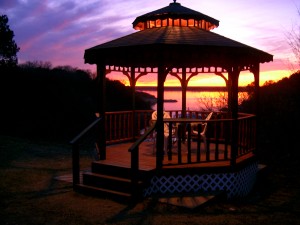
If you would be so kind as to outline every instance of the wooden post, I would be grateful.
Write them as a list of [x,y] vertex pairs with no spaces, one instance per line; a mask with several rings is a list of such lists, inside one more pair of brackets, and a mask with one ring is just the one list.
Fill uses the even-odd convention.
[[178,126],[178,135],[177,133],[178,141],[177,139],[178,143],[177,142],[178,150],[178,164],[182,164],[182,158],[181,151],[182,153],[181,148],[181,141],[182,133],[181,135],[182,131],[182,126],[180,123]]
[[76,185],[80,183],[80,171],[79,154],[79,148],[77,143],[74,143],[72,147],[72,163],[73,179],[73,189],[74,189]]
[[100,159],[102,160],[106,159],[106,138],[105,125],[106,99],[106,86],[105,82],[106,76],[106,69],[104,64],[97,64],[97,69],[98,89],[98,93],[99,103],[98,108],[100,116],[100,117],[104,118],[99,122],[99,132],[97,136],[96,146],[100,155]]
[[231,159],[231,165],[233,168],[236,164],[236,160],[238,152],[238,133],[239,135],[238,127],[239,129],[238,122],[238,82],[240,70],[239,70],[238,66],[234,66],[230,72],[227,74],[231,77],[228,79],[232,81],[231,90],[231,97],[230,95],[232,106],[231,104],[232,110],[231,112],[233,121],[232,128],[232,140]]
[[165,70],[163,66],[159,66],[158,68],[158,72],[157,77],[158,75],[157,82],[158,82],[157,87],[157,121],[156,123],[157,135],[156,150],[157,148],[156,155],[156,165],[157,169],[161,169],[162,167],[162,163],[164,156],[164,124],[163,120],[164,96],[164,83],[166,75],[165,74]]
[[139,148],[138,146],[132,151],[131,152],[131,195],[133,203],[138,201],[139,196],[138,184],[138,180],[139,162]]
[[135,109],[136,105],[135,90],[136,83],[135,76],[135,68],[133,67],[131,67],[130,82],[132,94],[132,129],[133,141],[135,141],[135,133],[137,129],[136,128],[136,123],[135,119],[136,121]]
[[260,125],[259,121],[260,117],[260,110],[259,106],[260,100],[260,91],[259,80],[259,76],[260,70],[259,63],[258,63],[254,65],[252,69],[251,67],[251,72],[253,73],[254,77],[254,81],[255,87],[254,92],[255,100],[254,98],[255,106],[255,110],[256,120],[255,118],[256,128],[255,142],[254,155],[257,151],[258,143],[258,138],[260,134]]
[[[186,78],[186,68],[182,68],[182,78],[181,82],[182,92],[182,113],[181,117],[184,118],[186,118],[186,94],[188,82]],[[184,125],[182,128],[183,130],[181,138],[182,138],[184,144],[186,137],[186,129]]]
[[182,68],[182,78],[181,82],[182,90],[182,113],[181,117],[184,118],[186,117],[186,97],[187,85],[188,83],[186,79],[186,68]]

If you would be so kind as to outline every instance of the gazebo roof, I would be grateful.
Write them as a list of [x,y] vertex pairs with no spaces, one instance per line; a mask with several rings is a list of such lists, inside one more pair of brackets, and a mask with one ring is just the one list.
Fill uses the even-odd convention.
[[128,67],[156,67],[160,65],[175,67],[218,67],[227,68],[232,66],[247,67],[259,63],[269,62],[273,60],[273,56],[265,52],[209,31],[218,25],[219,21],[198,12],[182,6],[175,1],[168,6],[143,15],[136,18],[132,25],[142,31],[136,32],[96,46],[85,50],[84,58],[86,63],[93,64],[101,64]]
[[101,61],[107,64],[119,64],[123,66],[129,66],[133,65],[140,66],[146,66],[157,65],[158,60],[163,60],[168,65],[177,64],[188,64],[185,66],[196,66],[194,64],[200,64],[207,63],[212,66],[221,66],[225,63],[243,61],[242,65],[254,62],[263,63],[273,61],[273,56],[265,52],[230,39],[212,32],[194,27],[168,27],[162,27],[143,30],[93,47],[86,50],[84,58],[86,63],[94,64]]

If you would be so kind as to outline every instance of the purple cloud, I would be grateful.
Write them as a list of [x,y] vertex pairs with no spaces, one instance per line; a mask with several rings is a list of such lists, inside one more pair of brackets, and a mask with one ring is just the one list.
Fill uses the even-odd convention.
[[[95,66],[85,65],[83,58],[85,49],[126,35],[135,32],[132,27],[132,23],[136,17],[146,13],[166,6],[173,1],[155,1],[133,0],[124,1],[118,0],[91,0],[87,1],[77,0],[50,0],[46,1],[34,0],[1,0],[0,5],[0,13],[8,15],[10,28],[14,31],[17,44],[21,49],[18,55],[19,62],[38,60],[51,62],[54,66],[61,65],[68,65],[80,68],[95,68]],[[212,31],[224,36],[273,54],[274,58],[285,57],[288,53],[288,47],[284,41],[284,29],[291,25],[292,18],[297,16],[296,7],[293,2],[285,1],[264,1],[256,0],[248,1],[233,0],[226,2],[219,0],[207,2],[199,1],[193,3],[189,0],[178,0],[182,5],[220,20],[220,27]],[[280,64],[276,62],[276,67]]]

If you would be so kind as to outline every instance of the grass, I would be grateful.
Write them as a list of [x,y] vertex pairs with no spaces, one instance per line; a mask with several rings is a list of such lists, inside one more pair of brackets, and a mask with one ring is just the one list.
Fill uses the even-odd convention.
[[[272,168],[264,182],[257,186],[249,196],[243,200],[232,202],[212,202],[192,210],[164,204],[148,199],[134,206],[129,206],[115,202],[109,199],[86,196],[73,191],[71,183],[60,181],[54,178],[71,172],[71,147],[67,144],[33,140],[4,136],[0,136],[0,197],[1,201],[0,208],[0,225],[36,225],[41,224],[48,225],[115,224],[153,224],[157,225],[164,224],[204,224],[208,225],[219,224],[235,225],[240,224],[270,224],[274,225],[291,224],[300,224],[300,180],[297,174],[299,163],[289,163]],[[82,167],[89,167],[92,159],[89,153],[85,151],[82,155]]]

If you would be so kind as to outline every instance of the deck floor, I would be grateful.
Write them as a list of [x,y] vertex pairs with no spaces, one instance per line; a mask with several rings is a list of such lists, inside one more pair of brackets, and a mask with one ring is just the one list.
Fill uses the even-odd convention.
[[[106,160],[100,160],[97,162],[105,164],[114,165],[124,167],[130,167],[130,160],[131,154],[128,150],[133,143],[124,143],[120,144],[111,145],[107,146]],[[226,160],[215,162],[215,151],[214,146],[216,145],[211,145],[210,150],[210,162],[205,161],[207,155],[205,154],[203,142],[201,148],[201,154],[200,158],[201,162],[196,164],[187,164],[187,146],[186,142],[181,144],[182,160],[182,167],[186,166],[187,167],[195,166],[200,167],[208,167],[225,166],[229,166],[229,160],[225,161]],[[156,168],[156,151],[153,141],[144,141],[139,148],[139,166],[140,170],[151,170]],[[168,160],[168,155],[164,155],[163,165],[166,166],[178,165],[177,143],[174,143],[172,150],[172,160]],[[197,143],[192,141],[191,148],[191,152],[192,162],[196,163],[196,153]],[[225,148],[223,144],[218,145],[219,156],[219,160],[224,159]],[[227,155],[230,156],[230,148],[229,146]]]

